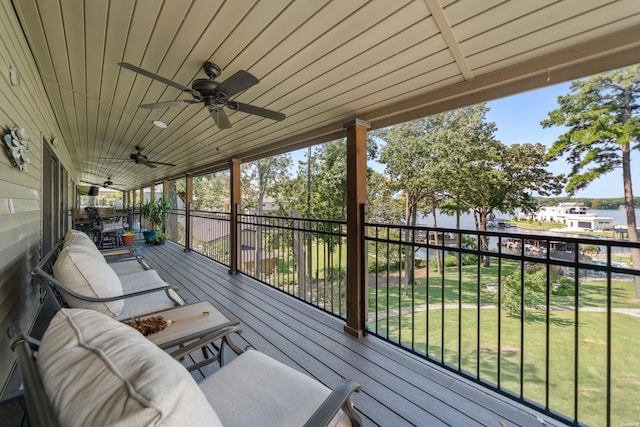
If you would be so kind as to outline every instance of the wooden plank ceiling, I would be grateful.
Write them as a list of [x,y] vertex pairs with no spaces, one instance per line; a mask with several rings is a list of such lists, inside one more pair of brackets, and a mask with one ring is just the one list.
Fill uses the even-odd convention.
[[[108,176],[123,188],[133,188],[168,177],[226,166],[230,158],[250,160],[343,136],[342,125],[355,118],[368,121],[376,128],[630,64],[640,62],[640,2],[636,0],[510,0],[348,0],[110,0],[12,0],[38,67],[59,124],[60,138],[68,148],[75,163],[70,175],[81,182],[103,182]],[[202,104],[149,110],[137,107],[141,104],[192,98],[189,94],[118,66],[119,61],[130,63],[189,87],[195,78],[206,78],[202,66],[208,60],[224,70],[218,82],[244,69],[261,81],[232,99],[281,112],[288,117],[280,122],[226,109],[233,128],[219,130]],[[126,160],[138,145],[151,160],[177,164],[150,168]],[[163,131],[152,124],[153,119],[169,124]]]

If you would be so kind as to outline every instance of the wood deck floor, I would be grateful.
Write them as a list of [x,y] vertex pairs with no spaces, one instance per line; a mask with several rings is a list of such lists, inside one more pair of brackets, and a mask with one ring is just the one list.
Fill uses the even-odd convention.
[[[181,294],[190,302],[210,300],[242,322],[242,339],[257,349],[333,388],[345,377],[361,383],[363,391],[353,396],[353,402],[362,415],[366,425],[399,426],[407,425],[500,426],[526,426],[541,425],[535,411],[485,389],[374,337],[355,339],[343,332],[344,322],[243,275],[229,275],[226,267],[194,252],[186,252],[178,245],[169,242],[163,246],[139,246],[139,250],[166,281],[181,288]],[[542,417],[549,426],[562,424],[547,417]],[[238,344],[247,345],[239,339],[234,339]]]

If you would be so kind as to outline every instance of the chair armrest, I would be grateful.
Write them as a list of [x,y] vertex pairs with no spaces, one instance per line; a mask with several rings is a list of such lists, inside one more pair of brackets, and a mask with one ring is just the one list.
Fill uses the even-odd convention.
[[[183,357],[194,351],[199,349],[219,339],[224,339],[234,332],[239,334],[243,331],[239,326],[235,325],[230,326],[224,326],[217,330],[211,333],[197,339],[189,344],[181,346],[173,352],[169,353],[173,358],[178,359]],[[225,340],[226,344],[230,346],[235,352],[237,348],[240,352],[243,352],[237,346],[230,344],[230,340]],[[166,349],[166,346],[160,346],[160,348]]]
[[151,288],[116,296],[99,298],[100,297],[92,297],[80,294],[76,292],[71,290],[64,285],[59,282],[56,282],[56,286],[63,290],[68,294],[74,297],[85,301],[94,302],[107,302],[116,301],[139,296],[152,293],[163,291],[173,290],[177,292],[179,289],[176,287],[169,285],[159,287]]
[[47,395],[41,378],[33,356],[33,350],[39,348],[39,342],[27,336],[19,335],[14,338],[11,343],[11,348],[16,354],[21,377],[24,385],[25,399],[29,421],[29,425],[36,427],[41,426],[59,426],[59,424]]
[[[88,296],[80,294],[70,289],[65,285],[57,280],[45,271],[40,268],[34,268],[32,275],[37,276],[50,288],[58,293],[61,290],[70,295],[81,300],[92,302],[110,302],[152,293],[156,292],[173,290],[177,292],[179,288],[169,285],[151,288],[147,288],[139,291],[112,297],[101,298]],[[62,308],[62,306],[56,307],[58,309]]]
[[109,264],[116,264],[120,262],[132,261],[134,260],[138,262],[145,270],[151,270],[151,266],[148,264],[147,259],[142,256],[136,255],[131,255],[133,256],[121,257],[111,260],[107,260],[108,265]]
[[305,427],[327,426],[341,408],[350,419],[353,427],[362,427],[362,421],[358,413],[354,410],[350,401],[350,396],[353,391],[358,392],[361,388],[359,384],[351,380],[344,379],[331,393],[305,424]]
[[124,256],[133,257],[135,256],[133,249],[127,248],[116,248],[112,249],[104,249],[99,252],[106,258],[109,257],[120,257]]

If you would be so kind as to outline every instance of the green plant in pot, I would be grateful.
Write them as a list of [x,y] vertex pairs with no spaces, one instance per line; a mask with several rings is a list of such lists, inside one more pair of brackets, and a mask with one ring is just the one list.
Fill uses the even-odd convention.
[[156,200],[151,200],[145,203],[141,207],[141,215],[150,222],[150,230],[143,232],[146,243],[155,243],[155,236],[158,230],[164,231],[168,220],[169,212],[172,207],[171,202],[168,198],[164,196]]
[[168,240],[168,235],[164,233],[160,232],[157,232],[154,237],[154,244],[157,245],[164,245],[164,244],[167,238]]

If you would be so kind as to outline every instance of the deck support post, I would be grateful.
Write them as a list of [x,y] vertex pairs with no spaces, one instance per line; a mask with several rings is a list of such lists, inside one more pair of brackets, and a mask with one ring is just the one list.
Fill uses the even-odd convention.
[[241,200],[240,168],[241,162],[239,159],[231,159],[230,164],[230,237],[229,241],[230,249],[230,263],[229,274],[237,274],[238,270],[240,255],[240,249],[241,245],[238,224],[238,218]]
[[139,192],[140,190],[140,199],[137,208],[138,208],[139,228],[140,226],[139,232],[142,232],[142,227],[146,228],[146,224],[143,225],[143,220],[141,212],[142,208],[142,206],[145,202],[144,189],[144,187],[140,187]]
[[163,185],[162,196],[164,197],[168,197],[169,195],[169,180],[167,179],[163,179],[162,183]]
[[369,123],[362,120],[356,119],[345,124],[347,139],[347,290],[346,324],[344,328],[345,332],[355,337],[359,338],[363,336],[366,330],[367,303],[366,286],[366,273],[363,269],[363,256],[366,252],[363,246],[363,235],[364,211],[363,207],[366,202],[367,144],[366,146],[367,131],[370,127]]
[[186,183],[185,206],[185,251],[190,251],[192,248],[191,211],[193,206],[193,178],[190,174],[186,174],[185,179]]

